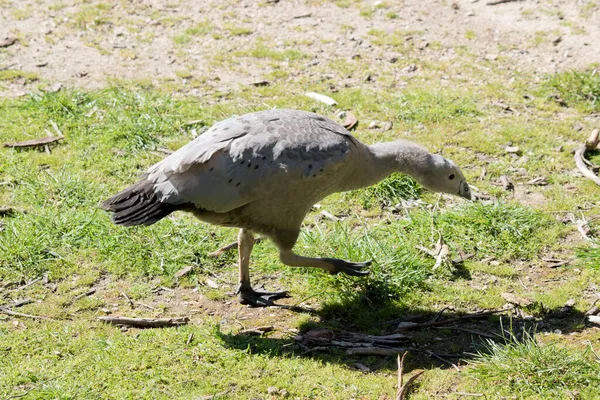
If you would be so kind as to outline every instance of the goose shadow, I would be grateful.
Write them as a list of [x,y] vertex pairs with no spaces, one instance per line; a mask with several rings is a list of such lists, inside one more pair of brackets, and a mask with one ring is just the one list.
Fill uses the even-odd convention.
[[[277,357],[306,357],[328,363],[339,363],[355,369],[359,364],[371,370],[397,371],[396,355],[368,356],[352,354],[348,350],[348,345],[331,345],[347,340],[349,333],[361,335],[379,335],[402,334],[407,336],[390,346],[410,353],[403,371],[409,372],[415,369],[456,368],[481,354],[488,353],[490,341],[505,343],[520,338],[526,332],[559,332],[566,334],[584,329],[585,314],[570,307],[541,310],[534,319],[523,314],[522,310],[517,309],[495,312],[467,314],[445,308],[440,311],[434,311],[422,308],[405,306],[389,299],[373,303],[366,293],[358,293],[353,298],[325,304],[316,310],[296,309],[285,307],[293,311],[310,312],[315,318],[301,324],[297,333],[284,336],[268,333],[264,334],[237,332],[215,332],[225,347],[248,352],[252,354],[266,354]],[[360,342],[370,341],[365,339]]]

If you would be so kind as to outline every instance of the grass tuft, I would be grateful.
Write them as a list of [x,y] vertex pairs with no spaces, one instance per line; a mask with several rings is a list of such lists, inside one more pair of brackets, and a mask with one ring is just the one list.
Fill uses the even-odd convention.
[[469,253],[492,256],[502,260],[530,257],[534,257],[545,247],[555,242],[560,232],[558,225],[547,215],[527,207],[516,205],[500,203],[489,205],[478,203],[473,203],[439,215],[435,220],[436,227],[440,230],[448,243]]
[[546,84],[550,89],[554,91],[563,99],[572,105],[577,106],[582,106],[590,111],[596,111],[600,110],[600,74],[594,71],[585,72],[571,71],[557,74],[549,78]]
[[420,186],[415,180],[408,176],[397,173],[395,173],[377,184],[363,190],[359,191],[359,198],[364,208],[368,209],[376,205],[383,207],[388,207],[399,203],[405,200],[418,198],[421,190]]
[[580,398],[588,398],[587,395],[597,394],[597,389],[600,385],[600,359],[595,353],[591,354],[587,352],[573,351],[555,344],[543,344],[538,342],[533,334],[525,331],[521,339],[511,332],[507,336],[508,344],[501,344],[488,339],[485,351],[478,354],[471,368],[467,369],[468,373],[483,381],[487,392],[496,396],[503,395],[516,395],[520,398],[561,398],[572,397],[574,392],[579,392]]

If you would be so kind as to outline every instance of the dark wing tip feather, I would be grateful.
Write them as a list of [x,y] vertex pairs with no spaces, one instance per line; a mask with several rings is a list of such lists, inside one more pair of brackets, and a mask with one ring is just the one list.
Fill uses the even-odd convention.
[[163,203],[158,199],[154,191],[154,188],[151,182],[144,179],[137,183],[118,193],[114,196],[102,202],[99,206],[104,210],[112,212],[112,219],[115,224],[127,226],[142,225],[150,225],[165,217],[178,208],[177,206],[171,204]]

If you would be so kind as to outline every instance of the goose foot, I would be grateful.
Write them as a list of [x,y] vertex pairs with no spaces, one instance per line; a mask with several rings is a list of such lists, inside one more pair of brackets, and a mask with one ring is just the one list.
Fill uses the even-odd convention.
[[251,287],[240,284],[236,292],[237,293],[240,304],[246,305],[250,305],[254,307],[265,307],[275,305],[272,301],[290,296],[287,291],[274,292],[259,290],[255,290]]
[[334,274],[343,273],[354,276],[365,276],[369,274],[369,271],[365,269],[367,267],[371,265],[371,261],[363,262],[349,262],[344,260],[328,258],[321,259],[333,265],[333,269],[329,271],[330,274]]

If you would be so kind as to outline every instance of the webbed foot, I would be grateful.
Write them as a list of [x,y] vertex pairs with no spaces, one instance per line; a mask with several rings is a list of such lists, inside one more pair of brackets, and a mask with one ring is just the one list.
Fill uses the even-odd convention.
[[259,290],[255,290],[249,286],[244,286],[240,284],[236,292],[237,293],[240,304],[246,305],[250,305],[256,307],[265,307],[275,305],[272,301],[290,296],[287,291],[274,292]]
[[333,265],[334,268],[330,271],[329,270],[330,274],[334,274],[343,273],[354,276],[365,276],[369,274],[369,271],[365,268],[371,265],[372,261],[362,262],[349,262],[344,260],[329,258],[324,258],[321,260],[328,262]]

